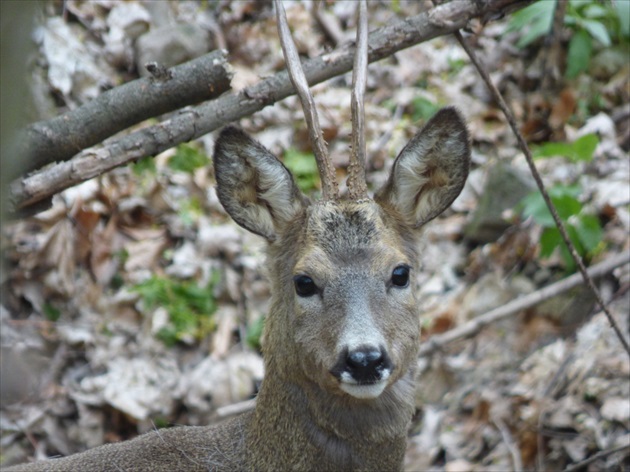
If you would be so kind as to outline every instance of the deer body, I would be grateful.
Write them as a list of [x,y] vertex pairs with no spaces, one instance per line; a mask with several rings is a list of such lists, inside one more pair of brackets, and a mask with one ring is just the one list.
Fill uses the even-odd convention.
[[160,430],[123,443],[107,445],[66,458],[19,466],[14,471],[121,470],[125,471],[220,470],[401,470],[404,455],[406,433],[414,408],[414,368],[419,338],[419,322],[411,279],[418,257],[416,246],[417,228],[447,208],[462,188],[467,173],[469,152],[467,131],[458,113],[450,107],[441,111],[413,138],[395,161],[388,183],[371,199],[310,202],[298,189],[290,172],[272,154],[237,128],[226,128],[217,141],[214,158],[218,194],[223,206],[237,223],[267,239],[272,302],[265,329],[263,350],[266,372],[254,411],[212,428],[188,427]]
[[239,129],[226,127],[215,144],[214,163],[218,197],[227,212],[237,224],[267,240],[272,300],[264,331],[265,376],[253,411],[211,428],[185,427],[154,431],[127,442],[107,445],[66,458],[18,466],[13,471],[125,471],[130,472],[219,471],[392,471],[402,469],[407,431],[414,409],[414,376],[420,329],[412,281],[418,259],[416,239],[419,228],[446,209],[460,192],[467,177],[470,151],[466,126],[454,108],[441,109],[405,147],[395,161],[388,181],[373,199],[368,198],[364,174],[365,139],[355,133],[363,129],[362,102],[367,62],[367,24],[365,2],[361,2],[352,100],[353,146],[349,167],[348,198],[339,198],[332,165],[327,157],[316,115],[280,3],[276,1],[280,35],[289,73],[302,101],[322,182],[322,201],[312,202],[300,192],[290,171],[271,153]]

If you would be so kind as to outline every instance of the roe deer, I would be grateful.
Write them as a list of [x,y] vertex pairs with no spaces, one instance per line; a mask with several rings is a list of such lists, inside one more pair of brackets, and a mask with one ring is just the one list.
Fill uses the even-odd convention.
[[346,198],[339,197],[333,168],[327,156],[312,99],[302,72],[281,5],[275,1],[286,63],[303,105],[322,181],[322,201],[313,202],[301,193],[288,169],[260,144],[235,127],[224,128],[216,142],[214,161],[219,199],[228,213],[240,226],[267,239],[272,304],[265,327],[264,348],[265,376],[254,410],[214,427],[180,427],[155,431],[123,443],[111,444],[69,457],[20,466],[15,471],[148,471],[269,470],[361,470],[390,471],[402,469],[407,430],[414,410],[414,374],[419,338],[419,322],[412,281],[417,261],[416,238],[419,227],[445,210],[460,192],[467,177],[470,151],[467,129],[456,109],[444,108],[407,144],[395,161],[388,181],[373,199],[368,198],[364,173],[363,104],[367,59],[367,26],[365,2],[361,2],[352,96],[353,145]]

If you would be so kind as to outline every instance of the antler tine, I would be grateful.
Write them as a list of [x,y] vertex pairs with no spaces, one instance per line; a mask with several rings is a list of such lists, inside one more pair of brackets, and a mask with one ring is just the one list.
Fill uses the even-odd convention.
[[365,178],[366,146],[365,141],[365,130],[364,99],[367,77],[368,51],[368,32],[367,9],[365,0],[360,0],[359,5],[359,11],[354,62],[351,100],[352,128],[351,151],[347,182],[349,197],[354,200],[367,198],[367,184]]
[[304,113],[310,138],[322,184],[322,200],[334,200],[338,198],[338,188],[334,168],[330,159],[322,133],[315,104],[311,93],[287,22],[285,10],[280,0],[274,0],[277,18],[279,35],[289,75],[300,99]]

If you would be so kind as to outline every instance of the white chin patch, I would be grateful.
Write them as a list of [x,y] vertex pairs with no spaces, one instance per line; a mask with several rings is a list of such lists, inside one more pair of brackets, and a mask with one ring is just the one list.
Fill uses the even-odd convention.
[[356,398],[363,399],[373,399],[378,397],[383,392],[387,385],[387,380],[382,380],[376,383],[360,385],[361,384],[341,382],[340,385],[341,390]]

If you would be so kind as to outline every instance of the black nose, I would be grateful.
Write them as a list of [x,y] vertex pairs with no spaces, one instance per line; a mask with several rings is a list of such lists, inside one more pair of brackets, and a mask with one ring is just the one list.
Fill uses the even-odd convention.
[[376,348],[372,346],[364,346],[347,352],[345,363],[345,371],[351,374],[352,378],[360,383],[370,383],[381,380],[384,371],[391,368],[391,362],[386,352],[381,348]]

